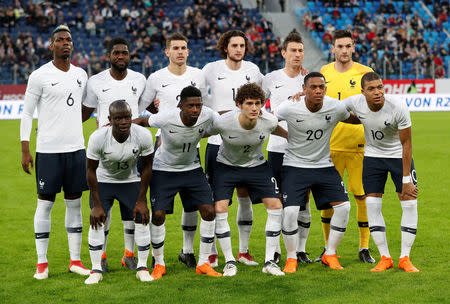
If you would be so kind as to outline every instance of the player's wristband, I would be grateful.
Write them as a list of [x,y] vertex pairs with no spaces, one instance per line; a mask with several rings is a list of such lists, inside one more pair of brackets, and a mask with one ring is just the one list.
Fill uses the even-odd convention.
[[407,184],[412,182],[412,179],[410,175],[406,176],[403,176],[402,182],[403,184]]

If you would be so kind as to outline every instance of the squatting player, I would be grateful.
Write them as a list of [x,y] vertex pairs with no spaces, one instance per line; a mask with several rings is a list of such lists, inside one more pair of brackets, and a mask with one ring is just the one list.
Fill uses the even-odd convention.
[[[91,208],[89,238],[89,247],[92,265],[92,271],[89,277],[85,280],[85,284],[95,284],[102,280],[102,267],[101,263],[105,236],[104,224],[115,199],[119,201],[122,218],[135,220],[135,239],[138,250],[138,260],[136,277],[141,281],[153,281],[147,269],[147,261],[150,246],[149,215],[147,204],[146,195],[152,172],[151,166],[153,157],[153,137],[149,130],[131,123],[132,119],[132,109],[125,100],[116,100],[109,105],[109,119],[111,126],[103,127],[97,130],[90,136],[87,151],[87,180],[90,191],[90,204]],[[136,164],[139,157],[141,158],[143,170],[140,177],[138,176]]]
[[255,83],[249,83],[240,87],[236,96],[236,105],[240,108],[224,114],[219,117],[208,132],[210,134],[220,134],[222,141],[217,157],[217,161],[214,168],[215,174],[213,187],[216,216],[216,235],[225,258],[224,276],[234,276],[237,272],[236,262],[232,252],[230,227],[227,220],[228,214],[228,209],[235,187],[246,187],[253,203],[258,203],[262,201],[267,209],[268,214],[265,231],[266,235],[266,246],[265,261],[263,272],[278,276],[284,274],[273,260],[275,251],[279,246],[281,227],[282,206],[279,197],[279,191],[270,167],[265,159],[262,149],[263,144],[270,134],[287,137],[287,131],[278,125],[278,119],[273,115],[261,110],[265,101],[264,91]]
[[[266,94],[266,97],[270,98],[270,106],[272,111],[276,109],[280,104],[291,96],[297,93],[302,86],[304,77],[302,66],[304,55],[304,47],[302,37],[296,32],[291,32],[283,41],[281,53],[285,61],[285,67],[265,75],[262,82],[262,87]],[[281,175],[283,158],[287,144],[286,139],[278,136],[271,135],[267,144],[268,158],[268,162],[271,166],[278,185],[281,186]],[[298,261],[302,263],[311,263],[312,261],[308,258],[305,248],[311,220],[311,216],[308,202],[304,210],[300,210],[297,219],[299,225],[298,234],[297,257]],[[283,121],[279,123],[282,127],[287,128],[287,122]],[[276,252],[277,257],[276,262],[280,257],[280,253]]]
[[200,140],[204,136],[218,114],[207,107],[202,107],[202,99],[200,90],[193,86],[188,86],[181,91],[179,108],[175,108],[159,112],[147,118],[140,118],[134,121],[142,125],[159,128],[161,132],[161,145],[156,152],[153,165],[153,176],[150,188],[150,195],[152,207],[151,231],[153,254],[156,262],[151,276],[155,279],[160,279],[166,272],[164,257],[165,225],[165,215],[173,213],[175,195],[179,193],[185,212],[199,211],[201,215],[200,232],[200,242],[199,261],[195,271],[199,274],[206,274],[210,276],[218,277],[223,275],[214,270],[209,263],[208,259],[214,239],[215,219],[214,205],[211,190],[201,167],[196,148]]
[[[153,107],[160,111],[177,109],[182,89],[188,86],[193,86],[199,88],[203,96],[207,95],[205,80],[201,70],[187,65],[187,59],[189,54],[188,43],[188,39],[180,33],[174,33],[166,39],[166,45],[165,54],[169,60],[168,66],[155,72],[148,77],[145,91],[143,97],[143,106],[151,112]],[[192,210],[188,213],[183,208],[181,224],[183,232],[183,247],[177,258],[189,267],[196,267],[196,263],[193,246],[197,226],[198,218],[197,210]],[[160,130],[157,133],[157,142],[159,142]]]
[[[238,88],[247,83],[254,82],[260,85],[262,80],[262,75],[256,65],[248,61],[243,60],[250,52],[250,45],[247,37],[242,31],[232,30],[223,34],[218,41],[217,46],[220,56],[225,59],[209,63],[202,70],[205,76],[206,81],[210,91],[209,101],[205,104],[220,114],[236,109],[235,99]],[[238,261],[247,265],[258,265],[249,253],[248,246],[253,220],[253,216],[252,203],[245,188],[238,188],[237,191],[238,208],[237,213],[237,224],[239,232],[239,250]],[[215,176],[214,166],[221,141],[220,136],[211,136],[208,140],[205,157],[205,170],[210,184],[213,185]],[[216,245],[213,248],[214,254],[210,258],[211,265],[214,267],[218,265]]]
[[29,78],[24,103],[24,109],[20,127],[20,134],[22,149],[22,169],[30,175],[30,164],[33,168],[33,158],[28,150],[34,110],[38,108],[38,130],[36,142],[36,179],[38,199],[34,220],[35,240],[38,259],[36,272],[34,276],[37,279],[48,279],[48,267],[47,252],[51,227],[51,211],[53,207],[56,195],[63,188],[66,208],[65,223],[68,239],[70,258],[69,271],[84,275],[89,275],[90,271],[84,267],[80,260],[82,233],[81,201],[82,191],[87,190],[86,177],[86,165],[81,113],[81,105],[85,92],[87,77],[86,72],[80,68],[71,65],[70,61],[73,48],[73,42],[68,26],[60,25],[52,33],[49,47],[53,54],[53,60],[44,65],[32,73]]
[[[125,39],[117,36],[110,41],[107,54],[111,68],[93,76],[88,80],[86,97],[83,102],[83,121],[87,120],[95,109],[97,109],[97,114],[98,126],[102,127],[109,123],[109,106],[113,101],[122,99],[127,101],[131,109],[132,114],[132,118],[137,118],[139,114],[139,106],[145,87],[145,76],[140,73],[128,69],[130,58],[129,42]],[[132,270],[136,270],[137,265],[134,252],[135,244],[134,236],[135,230],[133,218],[126,218],[122,212],[122,218],[124,229],[124,237],[125,251],[121,261],[122,264]],[[104,228],[105,234],[105,243],[103,247],[102,262],[102,268],[103,272],[108,270],[106,251],[106,246],[108,237],[111,218],[111,214],[108,213]]]
[[[357,217],[360,238],[359,249],[359,259],[364,262],[369,263],[376,263],[368,250],[370,234],[368,226],[366,206],[365,202],[364,191],[362,184],[362,164],[364,152],[364,133],[362,125],[339,123],[335,128],[332,135],[330,145],[331,153],[331,157],[336,168],[342,178],[346,169],[349,177],[349,191],[353,193],[356,201]],[[353,95],[360,94],[360,81],[362,76],[367,72],[373,71],[368,67],[352,61],[352,55],[355,50],[355,46],[352,34],[349,30],[337,30],[333,34],[331,51],[335,54],[335,61],[322,67],[321,72],[324,75],[327,82],[327,95],[333,98],[341,100]],[[328,209],[321,212],[322,220],[322,225],[325,241],[327,243],[330,230],[330,220],[333,213],[333,209]],[[320,262],[321,256],[315,260]]]
[[384,96],[384,87],[381,77],[373,71],[364,75],[361,80],[362,94],[350,97],[344,101],[347,108],[355,113],[364,126],[366,145],[364,154],[363,177],[363,184],[366,195],[367,211],[371,235],[380,252],[381,258],[377,266],[370,270],[374,272],[386,270],[394,266],[388,248],[386,237],[386,227],[382,213],[382,197],[388,173],[389,172],[394,183],[400,200],[403,211],[401,221],[401,253],[398,267],[408,272],[420,272],[409,260],[410,251],[416,236],[418,216],[417,207],[417,179],[412,158],[411,123],[409,112],[403,101],[391,96]]
[[298,102],[288,100],[282,103],[275,111],[275,115],[281,120],[286,120],[288,125],[288,145],[284,156],[282,172],[283,222],[283,235],[287,253],[287,259],[284,272],[291,273],[295,272],[297,267],[297,260],[296,251],[298,239],[296,235],[298,227],[297,220],[299,208],[305,206],[308,199],[308,189],[311,189],[317,208],[321,210],[332,207],[334,211],[331,221],[331,229],[326,250],[322,258],[322,263],[333,269],[343,269],[338,260],[336,249],[343,237],[348,223],[350,207],[348,196],[342,179],[331,161],[329,144],[332,131],[338,122],[359,123],[358,119],[347,111],[344,105],[329,97],[325,97],[326,85],[324,76],[317,72],[310,72],[304,79],[303,91],[307,94]]

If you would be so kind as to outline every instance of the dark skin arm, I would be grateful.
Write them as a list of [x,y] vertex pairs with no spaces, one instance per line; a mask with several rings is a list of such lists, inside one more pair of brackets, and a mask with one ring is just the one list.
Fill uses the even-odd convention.
[[158,113],[158,109],[160,101],[158,100],[160,99],[156,99],[145,109],[148,111],[153,114],[154,114]]
[[29,141],[23,141],[21,142],[22,158],[21,162],[23,170],[28,174],[31,174],[30,169],[30,164],[31,166],[31,170],[33,167],[33,158],[29,150]]
[[96,108],[85,107],[87,106],[82,105],[82,122],[84,122],[90,118],[95,109]]
[[93,207],[91,211],[90,218],[90,224],[92,228],[97,230],[99,226],[104,224],[106,220],[106,215],[102,206],[98,190],[98,182],[96,174],[96,170],[99,164],[99,161],[87,158],[87,176],[86,174],[87,181],[93,201]]
[[[412,152],[411,127],[398,131],[399,135],[399,138],[403,148],[402,160],[403,164],[403,176],[410,176],[412,159]],[[403,183],[402,188],[402,192],[400,195],[401,200],[407,200],[416,199],[418,194],[418,190],[416,186],[411,182],[409,183]]]
[[145,127],[150,127],[150,125],[148,123],[148,117],[140,117],[135,119],[134,120],[133,118],[132,123]]
[[135,206],[133,210],[133,219],[136,220],[136,214],[140,214],[142,218],[142,224],[146,226],[149,222],[149,208],[148,210],[146,195],[149,184],[151,180],[152,168],[153,158],[153,154],[149,154],[151,155],[141,157],[143,168],[142,172],[139,192],[138,199]]
[[361,124],[361,122],[357,117],[357,116],[352,113],[350,113],[350,117],[347,119],[341,122],[352,124]]
[[286,139],[288,139],[288,131],[284,129],[284,128],[279,125],[278,124],[276,128],[271,134],[282,137]]

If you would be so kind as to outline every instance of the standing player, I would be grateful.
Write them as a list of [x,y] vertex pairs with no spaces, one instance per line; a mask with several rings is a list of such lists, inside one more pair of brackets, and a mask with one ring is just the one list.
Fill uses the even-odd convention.
[[[247,83],[254,82],[260,85],[262,80],[262,75],[256,65],[248,61],[243,60],[250,52],[250,45],[246,36],[243,32],[236,30],[232,30],[223,34],[220,38],[217,44],[217,48],[220,54],[224,59],[209,63],[202,69],[204,73],[207,85],[211,91],[209,101],[207,105],[220,114],[236,109],[235,98],[238,88]],[[252,203],[245,188],[237,188],[238,201],[237,222],[239,233],[239,250],[238,261],[248,265],[259,265],[253,259],[248,250],[248,246],[253,220],[253,216]],[[221,141],[220,136],[213,136],[208,139],[205,158],[205,168],[210,185],[214,185],[214,166]],[[210,258],[211,265],[217,266],[217,250],[215,245],[212,250],[216,252]]]
[[344,184],[330,158],[329,142],[333,130],[339,121],[359,123],[357,119],[347,111],[344,105],[328,97],[324,98],[326,91],[325,77],[319,72],[311,72],[304,79],[303,89],[306,94],[299,102],[285,101],[275,111],[275,115],[281,120],[286,120],[288,125],[288,145],[284,156],[282,174],[283,208],[283,235],[287,251],[287,260],[284,272],[292,273],[296,271],[297,265],[296,247],[298,239],[296,235],[298,227],[296,219],[300,207],[305,207],[308,200],[308,189],[311,189],[318,210],[333,208],[334,213],[331,219],[331,230],[326,250],[322,258],[322,263],[333,269],[343,269],[338,260],[336,249],[343,237],[348,223],[350,204]]
[[268,215],[266,225],[266,246],[265,261],[263,272],[278,276],[284,274],[273,260],[275,251],[279,246],[279,240],[281,232],[281,224],[282,206],[279,197],[279,191],[271,169],[264,157],[262,149],[263,144],[270,134],[287,137],[287,132],[278,125],[278,120],[273,115],[261,110],[265,101],[264,91],[255,83],[249,83],[240,87],[236,96],[236,104],[240,110],[235,110],[222,115],[214,123],[208,134],[220,134],[222,141],[217,157],[213,187],[216,215],[216,236],[219,242],[226,261],[223,276],[234,276],[237,272],[236,262],[232,252],[230,227],[227,220],[228,214],[228,209],[235,187],[245,187],[254,203],[264,202]]
[[[339,123],[334,130],[332,135],[330,144],[331,152],[331,158],[342,178],[346,169],[349,177],[349,191],[353,193],[356,201],[358,226],[360,239],[359,248],[359,259],[364,262],[369,263],[376,263],[368,250],[370,233],[368,226],[367,213],[364,194],[364,190],[362,184],[362,166],[364,151],[364,135],[363,126]],[[331,51],[335,54],[335,61],[322,67],[321,72],[327,81],[327,95],[333,98],[341,100],[356,94],[360,94],[360,79],[366,73],[373,70],[368,67],[352,61],[352,55],[355,50],[355,46],[352,34],[349,30],[336,30],[333,35]],[[322,210],[321,216],[322,218],[322,225],[325,241],[327,243],[330,230],[330,221],[333,213],[333,209]],[[314,261],[320,261],[322,256],[320,256]]]
[[[176,109],[180,100],[180,93],[182,89],[188,86],[193,86],[199,88],[204,96],[206,96],[206,90],[205,81],[201,70],[193,67],[187,66],[187,59],[189,54],[188,43],[188,39],[183,35],[179,33],[174,33],[167,38],[165,53],[169,60],[168,66],[151,74],[147,80],[146,88],[143,97],[143,107],[147,108],[151,111],[151,107],[156,108],[161,111]],[[196,209],[189,212],[183,209],[181,226],[183,231],[183,248],[178,257],[180,261],[190,267],[195,267],[196,264],[193,247],[194,239],[197,227],[198,215]],[[157,142],[159,142],[160,130],[157,133]]]
[[[119,201],[121,212],[123,218],[135,220],[135,237],[138,250],[138,260],[136,277],[141,281],[153,281],[147,269],[147,261],[150,245],[149,216],[146,195],[152,172],[151,166],[153,157],[153,140],[151,132],[144,128],[131,123],[132,119],[132,109],[124,100],[118,100],[111,103],[109,107],[109,119],[111,126],[101,128],[93,133],[90,137],[87,150],[87,180],[90,190],[90,205],[91,209],[89,237],[89,246],[92,265],[92,271],[89,278],[85,280],[85,284],[95,284],[102,280],[102,268],[101,264],[103,248],[105,241],[104,223],[115,199]],[[139,157],[141,157],[143,168],[141,176],[138,176],[136,164]]]
[[366,146],[364,155],[363,178],[364,189],[366,194],[367,210],[369,225],[372,237],[379,250],[381,258],[377,266],[370,270],[374,272],[384,271],[394,266],[387,246],[385,221],[382,215],[382,197],[388,173],[389,172],[394,183],[400,200],[403,211],[401,221],[401,253],[398,267],[408,272],[420,272],[409,260],[410,251],[416,237],[418,216],[417,207],[417,178],[412,159],[411,126],[410,116],[406,105],[400,100],[393,97],[385,97],[383,83],[381,77],[374,72],[368,72],[361,79],[362,94],[348,98],[344,102],[348,109],[354,112],[361,121],[364,127]]
[[153,177],[150,187],[150,193],[152,208],[152,223],[151,230],[153,253],[155,260],[155,266],[151,276],[155,279],[160,279],[166,272],[164,260],[165,215],[173,213],[174,197],[179,192],[185,212],[193,212],[198,209],[201,215],[200,232],[200,242],[199,261],[195,271],[199,274],[205,274],[215,277],[223,276],[212,268],[208,261],[214,239],[215,215],[211,191],[201,167],[196,147],[199,142],[218,114],[206,107],[202,107],[201,91],[193,86],[188,86],[180,92],[180,107],[160,112],[147,118],[141,118],[135,121],[143,125],[161,128],[161,146],[157,149],[153,165]]
[[[83,102],[83,121],[87,120],[95,109],[97,109],[97,114],[98,126],[102,127],[109,123],[108,117],[110,104],[115,100],[121,99],[126,100],[131,109],[132,118],[137,118],[139,114],[139,105],[141,96],[145,88],[145,76],[140,73],[131,70],[127,68],[130,60],[129,44],[127,40],[120,37],[116,37],[109,42],[107,55],[111,64],[111,68],[91,77],[88,81],[86,98]],[[132,270],[136,270],[137,265],[134,252],[135,244],[134,234],[135,232],[135,227],[133,219],[122,214],[122,218],[124,229],[124,240],[125,250],[121,262],[126,267]],[[111,218],[111,214],[108,213],[104,229],[105,235],[105,243],[103,247],[102,262],[102,268],[103,272],[107,272],[107,263],[106,248]]]
[[[302,65],[304,54],[303,42],[301,36],[296,32],[291,32],[285,39],[282,45],[281,53],[285,61],[285,67],[265,75],[262,82],[262,87],[270,101],[271,111],[275,110],[280,104],[291,96],[297,93],[299,89],[303,84]],[[278,136],[271,135],[267,145],[268,157],[268,161],[271,166],[278,185],[281,185],[281,175],[283,158],[287,143],[286,139]],[[308,202],[305,209],[299,211],[297,221],[299,226],[298,235],[297,260],[302,263],[310,263],[312,262],[308,257],[305,250],[311,219],[309,204]],[[279,262],[280,253],[276,251],[276,258],[273,259]],[[279,123],[282,127],[287,128],[287,123],[284,121]]]
[[53,54],[53,60],[38,69],[30,75],[25,95],[24,110],[20,127],[20,135],[22,147],[22,168],[26,173],[31,174],[29,166],[33,167],[33,159],[29,150],[29,143],[34,111],[37,106],[38,112],[38,130],[36,148],[36,180],[38,197],[34,223],[36,248],[38,259],[36,272],[34,276],[37,279],[48,279],[48,266],[47,253],[51,224],[51,211],[53,207],[56,195],[63,187],[66,209],[65,222],[68,238],[70,257],[69,271],[84,275],[89,275],[90,271],[84,267],[80,260],[82,233],[81,200],[82,192],[87,190],[86,177],[86,165],[81,113],[81,103],[84,96],[87,79],[87,73],[80,68],[71,65],[70,60],[73,49],[73,44],[70,29],[63,25],[58,27],[52,32],[50,48]]

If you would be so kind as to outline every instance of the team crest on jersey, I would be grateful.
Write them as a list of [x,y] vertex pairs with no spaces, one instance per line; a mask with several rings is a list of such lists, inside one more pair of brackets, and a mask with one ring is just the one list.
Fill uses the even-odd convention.
[[350,79],[349,83],[352,89],[353,88],[354,88],[356,84],[356,81],[354,80],[352,79],[354,78]]
[[250,76],[246,75],[245,77],[248,83],[249,81],[250,83],[250,78],[251,80]]
[[331,121],[331,115],[325,115],[325,119],[327,122],[328,123],[332,122]]
[[132,148],[134,149],[132,150],[133,154],[137,154],[139,151],[140,150],[136,148]]
[[45,183],[41,178],[39,181],[39,188],[42,190],[44,187]]
[[198,131],[199,133],[203,133],[204,131],[203,127],[202,129],[201,127]]
[[133,93],[133,95],[136,95],[137,93],[137,87],[136,89],[133,85],[131,88],[131,89]]
[[197,84],[193,81],[191,81],[191,85],[195,87],[196,85]]
[[82,85],[82,81],[78,79],[77,78],[77,83],[80,88]]
[[260,140],[263,141],[264,141],[266,136],[263,134],[262,133],[259,137]]
[[384,120],[384,124],[387,128],[388,127],[392,124],[386,120],[385,122]]

